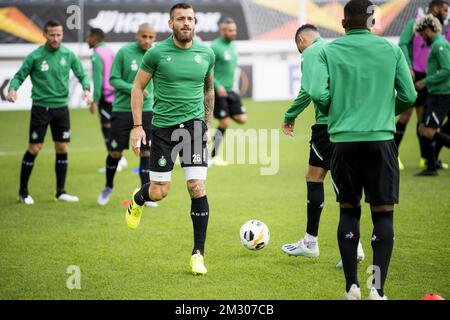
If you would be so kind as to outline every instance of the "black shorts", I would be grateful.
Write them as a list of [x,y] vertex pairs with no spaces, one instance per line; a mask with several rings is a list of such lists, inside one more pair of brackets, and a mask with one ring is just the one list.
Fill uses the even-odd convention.
[[109,124],[111,123],[112,113],[112,104],[105,101],[102,97],[98,103],[98,111],[100,119],[101,124]]
[[[426,87],[424,89],[417,91],[418,95],[415,103],[414,106],[424,106],[428,97],[428,91]],[[415,72],[416,80],[417,81],[422,80],[426,78],[426,73]]]
[[332,144],[327,130],[329,126],[325,125],[316,124],[311,127],[312,133],[310,144],[310,150],[309,165],[322,168],[326,170],[330,170],[330,162],[332,151]]
[[215,100],[214,117],[219,120],[239,115],[245,114],[245,109],[242,105],[241,99],[238,93],[232,92],[228,92],[228,97],[219,97],[216,92],[215,96]]
[[50,125],[53,141],[58,142],[70,142],[70,121],[69,110],[67,106],[54,108],[38,106],[33,106],[31,110],[31,114],[29,132],[29,144],[43,143],[44,141],[48,125]]
[[337,201],[341,203],[349,203],[353,205],[360,203],[363,189],[365,194],[365,201],[370,204],[375,206],[384,205],[392,205],[398,203],[399,199],[399,179],[398,154],[397,148],[394,141],[363,142],[334,143],[331,164],[331,168],[333,183],[337,196]]
[[153,126],[152,131],[152,138],[150,162],[150,170],[154,172],[172,172],[175,160],[179,154],[182,167],[207,167],[207,160],[208,156],[207,149],[207,127],[204,121],[198,120],[191,120],[182,124],[168,128],[161,128]]
[[438,129],[442,126],[447,116],[450,112],[450,95],[432,95],[430,94],[426,102],[422,118],[422,121],[425,126],[430,128],[434,128]]
[[[132,131],[133,127],[133,119],[132,112],[113,112],[111,120],[110,142],[110,151],[117,152],[121,152],[124,150],[129,149],[130,132]],[[147,145],[142,145],[141,148],[143,150],[149,150],[149,145],[151,142],[151,133],[152,125],[151,125],[153,114],[152,112],[143,112],[142,114],[143,128],[146,134],[147,141]]]

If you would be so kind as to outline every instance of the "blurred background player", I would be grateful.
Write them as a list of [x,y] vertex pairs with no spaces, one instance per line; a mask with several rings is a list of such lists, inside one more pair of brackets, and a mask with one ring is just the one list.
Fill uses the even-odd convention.
[[384,287],[394,243],[394,226],[393,222],[394,204],[398,203],[399,195],[399,173],[397,148],[393,139],[395,128],[395,115],[399,114],[412,106],[417,96],[404,55],[399,47],[378,36],[373,35],[370,31],[375,22],[371,14],[372,2],[367,0],[351,0],[345,5],[343,25],[346,35],[328,44],[320,51],[315,70],[315,81],[312,82],[309,93],[321,112],[328,116],[328,130],[333,146],[331,165],[332,177],[336,187],[337,200],[340,204],[340,219],[337,235],[346,281],[346,300],[361,300],[357,269],[357,249],[360,237],[361,198],[364,189],[366,203],[370,204],[372,214],[373,228],[371,243],[373,250],[373,280],[369,295],[369,300],[387,300]]
[[[104,43],[105,34],[102,29],[97,28],[93,28],[89,30],[87,37],[87,42],[90,49],[93,49],[93,53],[91,57],[93,80],[93,103],[89,106],[92,114],[98,111],[103,136],[107,150],[109,151],[109,141],[111,126],[112,108],[112,104],[114,100],[114,90],[109,81],[112,64],[116,53]],[[128,165],[125,157],[122,157],[118,165],[117,171],[120,171]]]
[[22,161],[20,180],[19,200],[26,204],[35,204],[33,199],[28,193],[28,183],[36,158],[43,145],[48,125],[50,125],[56,153],[55,165],[56,181],[56,200],[66,202],[79,202],[78,197],[65,193],[65,183],[68,166],[68,147],[70,139],[70,121],[68,103],[70,70],[72,70],[82,85],[84,91],[83,96],[87,104],[91,104],[89,78],[85,73],[78,57],[70,50],[62,45],[63,37],[63,28],[60,22],[54,21],[48,21],[44,26],[44,34],[47,42],[35,50],[26,57],[20,69],[15,75],[10,84],[7,101],[14,103],[17,99],[17,90],[29,75],[32,83],[32,100],[31,117],[29,131],[29,145]]
[[[114,187],[114,177],[117,170],[118,164],[123,155],[123,150],[128,149],[129,145],[130,133],[133,128],[133,117],[131,107],[131,92],[134,80],[138,71],[143,58],[147,50],[151,48],[156,38],[156,34],[153,28],[150,24],[145,23],[139,26],[138,32],[135,34],[136,41],[126,45],[119,50],[113,62],[109,79],[110,83],[115,89],[115,98],[113,104],[110,139],[109,153],[106,160],[106,185],[99,195],[97,201],[99,205],[103,206],[108,203]],[[143,128],[147,135],[148,143],[151,140],[151,124],[153,113],[152,113],[154,101],[153,88],[153,84],[150,80],[145,89],[145,96],[143,100]],[[150,154],[149,143],[140,149],[140,163],[139,172],[142,186],[150,181]],[[148,201],[145,206],[156,207],[158,204]]]
[[[290,243],[282,246],[282,250],[289,255],[294,256],[319,257],[318,237],[319,225],[321,213],[324,207],[324,188],[323,183],[328,171],[330,170],[330,160],[332,151],[332,147],[327,130],[328,128],[328,119],[314,104],[316,119],[316,124],[311,127],[312,133],[310,144],[310,152],[308,172],[306,176],[307,190],[307,226],[305,236],[296,243]],[[314,67],[317,57],[319,51],[326,45],[326,41],[321,38],[318,30],[314,25],[306,24],[298,29],[295,36],[296,45],[303,57],[301,67],[302,71],[301,86],[299,94],[285,114],[284,122],[282,129],[286,135],[293,136],[294,132],[296,118],[311,104],[311,99],[308,93],[307,94],[314,77]],[[361,244],[358,245],[358,260],[362,261],[364,258],[364,254]]]
[[431,48],[428,59],[427,73],[425,78],[416,82],[416,88],[420,90],[426,87],[429,93],[429,96],[426,102],[421,125],[420,126],[420,133],[423,138],[427,140],[425,153],[427,161],[427,168],[421,172],[416,176],[438,176],[434,141],[438,142],[443,146],[450,147],[450,135],[443,132],[436,131],[441,128],[446,117],[450,111],[450,44],[441,33],[442,31],[442,26],[439,20],[431,14],[421,19],[415,24],[415,30]]
[[230,124],[230,118],[239,124],[244,124],[248,121],[244,106],[243,108],[239,93],[234,91],[235,74],[238,60],[238,53],[234,41],[237,35],[237,26],[233,19],[229,18],[225,18],[220,24],[220,36],[212,42],[211,47],[216,57],[214,73],[215,102],[214,117],[220,121],[214,138],[214,144],[211,157],[210,165],[224,166],[229,164],[218,156],[218,150],[226,131]]
[[166,197],[169,191],[172,172],[176,155],[180,155],[181,165],[184,170],[187,188],[191,199],[191,208],[190,213],[193,225],[194,243],[190,262],[191,270],[194,275],[202,275],[207,273],[204,261],[204,251],[209,215],[209,205],[206,193],[207,163],[207,137],[211,124],[214,105],[214,52],[209,48],[193,40],[195,32],[195,15],[192,5],[179,2],[170,9],[169,27],[173,31],[173,35],[158,44],[146,53],[134,84],[132,94],[132,103],[134,126],[132,137],[132,147],[136,154],[147,142],[147,134],[142,127],[142,121],[146,121],[142,112],[142,99],[145,88],[153,78],[155,89],[155,101],[152,133],[150,182],[134,192],[131,204],[125,214],[128,227],[133,230],[138,227],[142,214],[145,201],[159,201]]
[[[419,18],[410,19],[401,34],[399,45],[405,56],[410,69],[412,78],[414,82],[419,81],[425,78],[427,70],[427,61],[430,49],[421,36],[414,32],[414,26]],[[419,164],[420,169],[426,167],[424,150],[427,146],[423,145],[428,142],[419,134],[419,125],[421,121],[423,111],[423,107],[429,94],[426,87],[418,91],[418,97],[415,106],[417,117],[417,129],[416,131],[419,142],[421,157]],[[429,5],[428,12],[437,18],[442,24],[447,20],[448,12],[448,3],[444,0],[432,0]],[[397,147],[399,148],[404,135],[409,121],[414,109],[409,109],[401,114],[396,124],[396,132],[394,137]],[[448,164],[443,164],[439,161],[438,167],[448,168]],[[399,163],[400,169],[404,169],[404,166],[399,157]],[[450,130],[450,125],[447,124],[448,128]]]

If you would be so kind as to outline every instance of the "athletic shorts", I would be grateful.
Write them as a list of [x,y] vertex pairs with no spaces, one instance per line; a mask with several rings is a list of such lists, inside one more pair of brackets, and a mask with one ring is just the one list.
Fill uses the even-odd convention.
[[398,203],[399,199],[399,179],[398,152],[394,140],[388,141],[364,142],[334,143],[331,161],[331,169],[333,185],[337,195],[337,201],[340,203],[349,203],[353,205],[360,203],[363,190],[365,194],[365,201],[370,204],[375,206],[382,205],[392,205]]
[[[110,142],[110,151],[117,152],[121,152],[124,150],[129,149],[130,134],[133,128],[133,119],[132,112],[113,112],[111,120]],[[147,145],[141,145],[141,150],[148,150],[151,143],[151,131],[152,125],[151,125],[153,114],[152,112],[143,112],[142,114],[143,128],[146,134]]]
[[31,115],[29,131],[29,144],[43,143],[44,141],[48,125],[50,126],[54,143],[55,142],[70,142],[70,121],[69,110],[67,106],[54,108],[39,106],[33,106],[31,110]]
[[450,112],[450,95],[432,95],[430,94],[426,102],[422,118],[422,121],[426,127],[439,129],[442,126],[447,116]]
[[215,100],[214,117],[219,120],[243,114],[245,114],[245,109],[242,105],[241,99],[238,93],[232,92],[228,92],[228,97],[219,97],[216,92],[215,96]]
[[329,126],[325,125],[318,124],[311,126],[312,134],[310,144],[310,150],[309,165],[322,168],[326,170],[330,170],[330,162],[332,151],[332,144],[327,130]]
[[206,180],[208,152],[207,151],[207,127],[204,121],[198,120],[191,120],[179,125],[167,128],[152,127],[152,138],[150,162],[150,181],[167,182],[171,181],[171,175],[177,156],[180,156],[181,167],[184,168],[186,180]]
[[[424,106],[428,97],[428,91],[426,87],[424,89],[417,91],[418,95],[415,103],[414,106]],[[422,80],[426,78],[426,73],[416,72],[415,71],[416,81]]]
[[98,111],[100,119],[101,124],[109,124],[111,123],[112,113],[112,104],[105,101],[102,97],[98,103]]

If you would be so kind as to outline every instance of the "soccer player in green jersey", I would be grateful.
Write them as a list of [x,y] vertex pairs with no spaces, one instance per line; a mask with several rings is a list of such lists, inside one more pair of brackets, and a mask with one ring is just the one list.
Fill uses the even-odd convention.
[[237,35],[237,26],[233,19],[229,18],[225,18],[220,24],[220,36],[212,42],[211,47],[216,57],[214,72],[215,102],[214,117],[220,121],[214,138],[214,144],[211,156],[210,165],[224,166],[229,164],[221,158],[217,156],[219,147],[227,129],[230,124],[230,118],[239,124],[243,124],[247,122],[247,116],[243,107],[239,93],[235,92],[234,88],[235,76],[238,58],[238,53],[234,41]]
[[32,105],[29,132],[29,145],[22,161],[20,180],[19,200],[23,203],[33,205],[34,201],[28,191],[28,183],[37,155],[42,148],[48,125],[50,125],[56,153],[55,167],[56,177],[56,197],[57,201],[72,202],[79,201],[78,197],[67,194],[65,190],[65,183],[68,166],[68,147],[70,139],[70,124],[68,104],[70,70],[72,70],[82,85],[84,98],[89,105],[91,103],[90,92],[90,83],[77,56],[70,50],[62,45],[63,35],[63,27],[58,21],[48,21],[44,27],[44,34],[47,42],[35,50],[26,57],[20,69],[15,75],[10,84],[7,100],[14,103],[17,98],[17,90],[29,75],[32,83]]
[[450,43],[441,34],[442,30],[442,26],[439,20],[432,15],[429,15],[419,20],[418,20],[415,26],[415,31],[419,33],[427,44],[431,47],[430,53],[428,57],[428,64],[426,77],[422,80],[416,82],[416,88],[419,90],[427,87],[429,96],[426,102],[420,130],[420,134],[428,141],[425,154],[427,159],[427,168],[421,172],[416,176],[437,176],[436,151],[434,141],[441,143],[443,146],[450,147],[450,135],[443,132],[437,132],[441,128],[447,115],[450,114]]
[[[310,144],[310,154],[308,171],[306,175],[307,189],[307,226],[305,236],[297,242],[286,244],[282,246],[282,251],[291,256],[303,256],[314,258],[319,256],[318,236],[320,216],[324,206],[324,189],[323,182],[330,168],[330,160],[332,151],[332,147],[327,130],[327,117],[315,106],[316,123],[312,127],[312,134]],[[297,31],[295,37],[296,44],[299,51],[302,55],[302,74],[301,87],[298,95],[286,113],[282,129],[285,134],[293,137],[296,118],[312,103],[308,91],[314,78],[314,68],[320,49],[324,47],[326,43],[320,36],[318,29],[313,25],[307,24],[300,27]],[[364,260],[364,253],[361,244],[358,245],[358,261]],[[341,263],[337,264],[340,268]]]
[[[103,206],[108,203],[114,187],[114,177],[117,170],[118,164],[123,155],[123,150],[128,149],[129,145],[130,133],[133,128],[133,117],[131,107],[131,92],[134,80],[147,50],[150,49],[156,38],[156,34],[152,26],[146,23],[139,26],[138,31],[135,36],[136,41],[126,45],[119,50],[113,62],[109,81],[115,89],[115,98],[113,104],[113,111],[112,115],[109,152],[106,161],[106,185],[99,195],[97,201],[99,205]],[[150,152],[149,143],[151,139],[151,124],[153,113],[154,96],[153,93],[153,84],[151,81],[146,84],[144,91],[143,107],[141,111],[143,120],[142,127],[146,134],[147,142],[140,150],[140,173],[141,185],[144,185],[150,181]],[[145,206],[156,207],[156,203],[148,201]]]
[[136,190],[132,198],[132,202],[125,214],[127,224],[130,229],[138,228],[145,201],[161,201],[169,192],[171,175],[177,155],[181,157],[181,165],[184,171],[191,202],[191,216],[194,232],[194,246],[191,258],[192,274],[206,274],[207,270],[204,263],[204,250],[209,214],[209,206],[205,186],[207,174],[207,144],[214,106],[214,78],[213,73],[215,57],[211,49],[194,40],[195,24],[194,10],[190,4],[180,3],[173,6],[170,11],[169,27],[173,31],[173,35],[156,45],[146,53],[135,80],[132,92],[132,103],[134,127],[131,142],[136,154],[147,142],[147,134],[143,129],[142,101],[144,89],[153,78],[155,96],[150,163],[150,178],[151,182]]
[[361,294],[357,274],[357,249],[360,237],[361,198],[364,189],[366,203],[370,204],[374,226],[371,241],[373,252],[373,283],[369,295],[370,300],[386,300],[384,287],[394,243],[394,229],[393,220],[394,206],[399,200],[399,181],[398,152],[393,138],[395,131],[395,115],[403,112],[412,106],[417,96],[406,59],[400,48],[384,39],[371,33],[370,29],[375,23],[371,14],[372,2],[367,0],[351,0],[345,5],[343,25],[346,31],[346,35],[328,44],[320,50],[314,73],[315,77],[309,90],[310,96],[322,113],[328,116],[328,130],[333,146],[333,152],[331,160],[331,171],[337,194],[337,200],[340,204],[340,220],[337,235],[346,281],[346,298],[350,300],[361,299]]

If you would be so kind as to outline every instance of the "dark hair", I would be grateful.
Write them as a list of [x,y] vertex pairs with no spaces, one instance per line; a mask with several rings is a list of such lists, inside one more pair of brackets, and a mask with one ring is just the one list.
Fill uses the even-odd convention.
[[434,0],[430,2],[428,8],[431,9],[431,8],[439,6],[440,7],[444,5],[449,5],[448,1],[444,0]]
[[170,10],[170,18],[174,17],[173,16],[173,12],[177,9],[193,9],[193,6],[189,4],[185,3],[178,3],[174,5],[173,5]]
[[318,32],[318,30],[316,26],[311,24],[305,24],[298,28],[295,35],[295,40],[299,39],[298,38],[303,32],[310,31]]
[[371,13],[369,11],[368,13],[368,8],[374,5],[372,1],[368,0],[351,0],[345,5],[344,10],[344,17],[350,20],[357,19],[363,17],[370,17]]
[[419,33],[424,31],[429,28],[430,29],[435,33],[441,33],[442,31],[442,26],[438,18],[435,17],[431,14],[428,15],[422,18],[417,21],[414,27],[414,32],[418,32]]
[[89,31],[90,34],[94,36],[97,36],[100,40],[104,40],[105,36],[105,34],[103,30],[99,28],[91,28]]
[[235,24],[234,18],[233,20],[231,17],[226,17],[222,19],[219,24],[221,25],[224,24]]
[[62,26],[62,25],[59,21],[55,20],[50,20],[46,22],[43,28],[44,32],[46,33],[48,32],[48,28],[57,27]]

